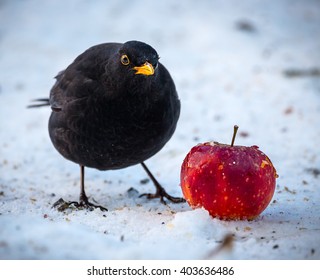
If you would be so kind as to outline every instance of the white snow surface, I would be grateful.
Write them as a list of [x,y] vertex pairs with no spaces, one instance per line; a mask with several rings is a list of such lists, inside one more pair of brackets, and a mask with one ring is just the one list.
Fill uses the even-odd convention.
[[[319,153],[320,125],[320,1],[285,0],[263,1],[258,0],[158,1],[137,0],[133,1],[37,0],[13,1],[1,0],[0,8],[0,259],[292,259],[320,259],[320,160]],[[158,199],[148,200],[138,194],[155,191],[152,182],[140,183],[148,177],[140,165],[120,170],[103,172],[93,169],[86,169],[86,190],[91,199],[108,208],[109,212],[79,210],[60,212],[51,207],[60,197],[66,200],[77,200],[79,193],[79,167],[63,158],[52,146],[46,129],[51,108],[25,109],[33,98],[48,97],[56,74],[70,64],[76,56],[93,45],[105,42],[124,42],[133,39],[143,41],[155,48],[174,79],[182,104],[181,116],[174,136],[160,152],[145,163],[171,195],[181,196],[180,170],[183,159],[194,145],[212,140],[227,143],[231,141],[234,123],[240,126],[237,145],[256,145],[270,157],[279,175],[275,193],[271,203],[255,221],[221,221],[213,218],[203,209],[192,210],[187,203],[162,205]],[[233,236],[230,246],[218,250],[225,236]],[[127,192],[132,187],[138,192]]]

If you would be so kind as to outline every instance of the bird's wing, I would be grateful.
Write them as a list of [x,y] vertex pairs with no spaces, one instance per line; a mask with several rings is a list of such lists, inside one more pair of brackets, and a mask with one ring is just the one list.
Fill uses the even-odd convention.
[[69,65],[66,69],[58,73],[56,77],[56,82],[50,92],[50,105],[54,111],[61,111],[69,102],[73,102],[81,99],[88,98],[97,94],[105,94],[101,92],[106,90],[102,83],[101,78],[105,71],[105,66],[112,55],[121,45],[116,43],[106,43],[108,44],[103,44],[92,47],[77,57],[73,63]]
[[96,92],[100,90],[99,81],[91,78],[86,75],[86,72],[80,71],[76,69],[71,68],[67,68],[66,70],[60,72],[56,77],[56,82],[52,88],[50,92],[50,103],[52,110],[57,112],[63,110],[70,102],[74,102],[80,99],[89,98],[87,97],[93,96]]

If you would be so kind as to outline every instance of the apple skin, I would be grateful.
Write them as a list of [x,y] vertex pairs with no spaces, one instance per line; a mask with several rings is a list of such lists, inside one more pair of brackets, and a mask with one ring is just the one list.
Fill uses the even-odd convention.
[[215,142],[209,142],[193,147],[184,160],[181,169],[181,186],[183,194],[189,205],[193,208],[203,207],[209,212],[211,216],[224,220],[251,220],[255,218],[267,207],[271,200],[275,190],[276,180],[278,176],[274,167],[269,158],[256,146],[247,147],[243,146],[233,146],[222,144]]

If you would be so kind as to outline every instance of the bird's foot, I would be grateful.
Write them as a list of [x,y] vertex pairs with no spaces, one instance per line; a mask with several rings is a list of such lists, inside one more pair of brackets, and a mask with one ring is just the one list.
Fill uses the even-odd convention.
[[166,191],[156,179],[150,171],[144,162],[141,162],[141,164],[143,168],[146,172],[156,188],[156,193],[154,194],[147,193],[140,195],[140,197],[145,196],[149,199],[160,198],[160,202],[164,204],[166,204],[165,200],[164,202],[164,198],[165,198],[174,203],[181,203],[186,201],[184,198],[174,197],[168,194]]
[[53,204],[53,208],[55,208],[59,211],[62,212],[70,208],[83,209],[87,209],[91,211],[92,211],[96,208],[98,208],[102,211],[108,211],[108,209],[102,206],[94,204],[90,202],[89,202],[87,198],[83,199],[82,200],[80,196],[80,200],[79,202],[73,201],[67,202],[65,201],[61,198],[56,202]]
[[166,203],[164,199],[165,198],[174,203],[180,203],[185,202],[187,201],[183,198],[178,197],[174,197],[168,194],[163,187],[159,186],[157,186],[157,190],[155,194],[147,193],[142,194],[138,197],[142,197],[145,196],[149,199],[160,198],[160,202],[166,205]]
[[88,201],[81,201],[79,202],[69,202],[69,204],[71,204],[77,208],[79,209],[83,209],[84,208],[89,210],[92,211],[97,208],[98,208],[102,211],[108,211],[108,209],[100,205],[97,205],[92,203]]

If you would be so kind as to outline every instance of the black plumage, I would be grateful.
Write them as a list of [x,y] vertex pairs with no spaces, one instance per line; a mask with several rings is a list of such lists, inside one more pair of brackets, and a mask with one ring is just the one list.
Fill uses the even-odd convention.
[[80,201],[74,205],[90,207],[96,206],[89,202],[84,190],[84,167],[89,167],[104,170],[118,169],[141,163],[156,186],[156,193],[146,195],[150,198],[159,197],[163,203],[163,196],[174,202],[183,202],[183,198],[176,198],[168,195],[152,175],[143,162],[158,152],[164,146],[174,133],[180,112],[180,103],[173,80],[164,66],[160,63],[158,54],[150,45],[137,41],[130,41],[123,44],[117,43],[107,43],[93,46],[77,57],[74,62],[56,76],[56,82],[51,90],[49,100],[37,99],[43,103],[28,106],[33,107],[51,105],[52,111],[49,121],[49,134],[54,147],[67,159],[79,164],[81,168],[81,186]]

